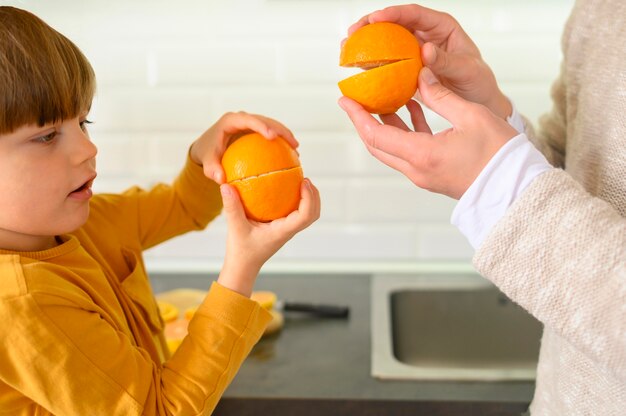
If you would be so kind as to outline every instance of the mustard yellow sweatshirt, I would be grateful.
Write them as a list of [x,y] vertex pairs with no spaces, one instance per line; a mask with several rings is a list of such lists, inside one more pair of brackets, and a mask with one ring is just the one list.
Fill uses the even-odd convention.
[[270,317],[258,304],[215,283],[189,325],[189,335],[171,358],[162,333],[163,326],[142,259],[143,250],[179,234],[205,227],[222,209],[217,185],[204,177],[201,168],[188,159],[185,168],[172,185],[159,185],[148,191],[133,188],[122,194],[97,195],[92,198],[90,218],[84,226],[72,234],[61,236],[63,243],[52,249],[38,252],[12,252],[0,249],[0,415],[107,415],[209,415],[252,347],[260,337]]

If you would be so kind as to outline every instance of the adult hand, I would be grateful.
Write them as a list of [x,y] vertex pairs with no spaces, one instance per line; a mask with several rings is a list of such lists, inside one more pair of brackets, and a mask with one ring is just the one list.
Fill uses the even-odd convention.
[[279,136],[283,137],[293,148],[297,148],[299,144],[290,130],[278,121],[261,115],[251,114],[241,111],[226,113],[213,125],[200,136],[192,145],[190,151],[190,157],[196,163],[203,166],[203,170],[206,176],[221,185],[225,180],[225,175],[221,163],[221,159],[224,152],[231,140],[245,133],[253,131],[258,133],[269,139],[273,139]]
[[410,101],[407,106],[413,126],[414,132],[395,114],[380,116],[382,124],[353,100],[342,96],[339,102],[340,106],[346,111],[362,140],[371,154],[384,163],[402,173],[419,187],[458,199],[462,196],[495,153],[509,140],[519,134],[508,123],[494,115],[487,107],[463,99],[441,84],[428,68],[422,68],[419,78],[419,90],[424,104],[449,121],[453,127],[433,135],[425,119],[421,106],[416,101]]
[[388,7],[374,12],[363,17],[349,28],[348,34],[367,24],[384,21],[398,23],[414,33],[421,45],[421,56],[424,66],[431,69],[445,87],[467,100],[484,105],[501,118],[505,119],[512,113],[512,107],[509,101],[501,91],[492,71],[482,58],[479,49],[455,19],[448,14],[414,4]]
[[321,209],[320,197],[319,192],[309,179],[304,179],[301,185],[301,198],[298,209],[294,211],[284,218],[280,218],[268,223],[255,222],[247,219],[236,189],[232,185],[224,184],[220,186],[228,228],[225,261],[218,280],[220,284],[247,296],[251,294],[256,277],[263,264],[271,257],[289,240],[298,232],[306,228],[319,218]]

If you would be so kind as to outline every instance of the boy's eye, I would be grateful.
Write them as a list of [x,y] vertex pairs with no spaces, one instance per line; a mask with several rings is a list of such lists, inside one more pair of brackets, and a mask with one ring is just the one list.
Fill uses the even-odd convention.
[[93,122],[89,120],[86,119],[80,122],[80,126],[81,130],[86,131],[87,129],[87,125],[89,124],[93,124]]
[[53,141],[57,134],[57,132],[55,131],[47,135],[38,137],[35,139],[33,139],[37,142],[44,143],[49,143]]

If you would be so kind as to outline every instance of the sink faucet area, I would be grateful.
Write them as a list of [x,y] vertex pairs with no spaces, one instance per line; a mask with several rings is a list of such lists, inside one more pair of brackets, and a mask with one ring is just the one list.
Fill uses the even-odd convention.
[[372,278],[371,287],[372,317],[372,376],[381,379],[476,381],[496,381],[535,380],[542,325],[523,309],[511,301],[487,280],[478,274],[466,273],[452,274],[434,273],[407,275],[377,275]]

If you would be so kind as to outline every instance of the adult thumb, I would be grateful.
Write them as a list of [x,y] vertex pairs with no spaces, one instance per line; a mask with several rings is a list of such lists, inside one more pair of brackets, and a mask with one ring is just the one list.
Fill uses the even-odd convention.
[[462,124],[464,117],[467,113],[471,104],[457,95],[440,83],[433,73],[429,68],[425,67],[421,69],[419,76],[419,90],[423,103],[432,110],[447,120],[453,125]]

